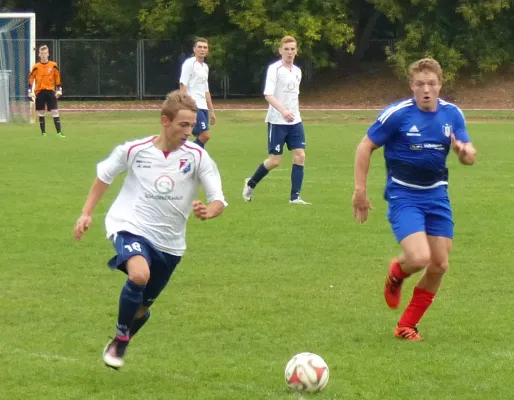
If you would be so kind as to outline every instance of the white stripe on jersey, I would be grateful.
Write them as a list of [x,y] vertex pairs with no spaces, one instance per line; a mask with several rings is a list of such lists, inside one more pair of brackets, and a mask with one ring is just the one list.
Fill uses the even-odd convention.
[[393,177],[391,178],[393,182],[406,187],[418,189],[423,189],[423,190],[436,188],[437,187],[445,185],[447,186],[449,182],[445,181],[439,181],[429,186],[424,186],[412,184],[399,180]]
[[455,107],[460,113],[464,119],[465,121],[465,117],[463,112],[457,105],[446,101],[441,99],[438,99],[440,104],[444,106],[449,105]]
[[386,110],[377,120],[383,124],[384,124],[387,119],[394,113],[399,110],[403,108],[412,106],[414,105],[412,99],[411,99],[404,101]]

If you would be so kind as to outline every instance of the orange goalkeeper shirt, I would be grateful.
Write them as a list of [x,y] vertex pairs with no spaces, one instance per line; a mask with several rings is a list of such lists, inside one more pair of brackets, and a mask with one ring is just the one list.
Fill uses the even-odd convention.
[[50,90],[55,91],[57,86],[61,86],[61,80],[60,73],[56,62],[51,61],[46,62],[48,63],[43,63],[39,62],[34,65],[29,76],[29,84],[31,88],[36,80],[36,87],[32,89],[36,95],[42,90]]

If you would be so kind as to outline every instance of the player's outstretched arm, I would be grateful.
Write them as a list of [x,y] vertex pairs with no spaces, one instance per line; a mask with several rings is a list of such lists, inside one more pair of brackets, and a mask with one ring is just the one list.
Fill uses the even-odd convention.
[[196,217],[201,220],[205,220],[214,218],[222,214],[226,205],[220,200],[215,200],[210,203],[206,205],[200,200],[193,201],[193,211]]
[[460,163],[464,165],[472,165],[476,163],[476,154],[477,152],[471,142],[463,142],[456,139],[455,134],[452,133],[451,137],[452,143],[452,148],[457,155]]
[[357,148],[355,158],[354,174],[355,184],[354,193],[352,197],[353,209],[353,215],[357,222],[364,223],[367,219],[369,210],[374,209],[367,196],[366,190],[367,184],[367,178],[372,152],[378,148],[366,135],[361,141]]
[[80,240],[85,232],[89,227],[92,221],[92,215],[93,211],[100,200],[110,185],[101,181],[99,178],[95,178],[95,179],[92,185],[85,204],[82,210],[82,214],[78,219],[75,226],[74,231],[74,237],[76,240]]

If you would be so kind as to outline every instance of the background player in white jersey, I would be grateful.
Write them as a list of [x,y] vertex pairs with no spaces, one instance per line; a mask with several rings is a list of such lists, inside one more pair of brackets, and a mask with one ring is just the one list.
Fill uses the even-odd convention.
[[203,148],[210,138],[209,121],[213,126],[216,122],[216,118],[208,84],[209,67],[205,62],[209,50],[207,38],[196,38],[193,49],[194,55],[183,62],[180,78],[180,92],[189,94],[196,102],[198,109],[196,124],[192,134],[196,136],[195,143]]
[[310,204],[301,199],[300,195],[304,174],[305,150],[305,135],[299,108],[299,88],[302,76],[300,68],[293,64],[297,51],[297,44],[295,38],[291,36],[284,36],[281,41],[279,52],[282,58],[268,67],[264,92],[264,96],[270,105],[265,120],[268,124],[268,157],[257,169],[251,178],[246,179],[242,194],[245,201],[251,201],[255,187],[270,171],[280,165],[285,143],[289,150],[293,152],[293,162],[291,176],[291,183],[290,204]]
[[[223,195],[220,175],[215,164],[207,153],[197,145],[187,142],[196,121],[197,106],[190,96],[175,91],[170,93],[162,106],[160,122],[162,126],[160,135],[129,142],[116,147],[109,157],[97,165],[97,177],[94,181],[83,209],[74,229],[74,236],[78,241],[91,224],[93,210],[105,192],[120,173],[127,172],[122,188],[108,212],[105,221],[107,236],[113,242],[117,255],[108,262],[110,268],[122,270],[129,276],[120,294],[118,320],[116,326],[116,337],[104,349],[103,359],[106,365],[115,368],[123,367],[125,351],[130,340],[147,321],[150,316],[149,308],[166,285],[186,249],[185,236],[187,219],[191,211],[201,220],[211,219],[221,214],[226,204]],[[200,184],[204,188],[208,204],[195,200]]]

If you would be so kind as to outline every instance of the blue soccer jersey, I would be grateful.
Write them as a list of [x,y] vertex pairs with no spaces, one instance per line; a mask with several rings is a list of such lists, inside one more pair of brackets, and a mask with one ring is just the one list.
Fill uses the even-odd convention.
[[387,172],[387,181],[385,191],[385,199],[389,200],[397,197],[427,195],[434,197],[447,197],[448,173],[446,161],[451,145],[451,133],[455,134],[456,139],[466,143],[470,141],[466,128],[464,115],[458,107],[438,98],[437,108],[435,112],[424,111],[417,107],[413,98],[404,101],[390,105],[380,114],[377,120],[369,129],[367,133],[370,140],[379,147],[384,146],[384,155]]

